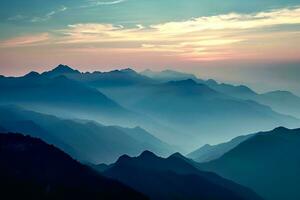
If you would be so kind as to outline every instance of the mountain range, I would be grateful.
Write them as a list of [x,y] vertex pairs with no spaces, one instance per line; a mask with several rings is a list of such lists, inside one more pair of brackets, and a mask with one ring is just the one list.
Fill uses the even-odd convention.
[[139,127],[133,128],[125,128],[117,126],[105,126],[93,121],[63,119],[53,116],[26,110],[16,106],[0,106],[0,126],[7,132],[19,132],[43,139],[43,140],[60,148],[69,154],[74,158],[87,162],[96,163],[102,162],[109,163],[115,162],[117,158],[125,153],[130,155],[135,156],[146,150],[150,150],[160,155],[165,156],[169,155],[174,152],[173,147],[164,142],[161,141],[146,131]]
[[2,94],[0,97],[0,103],[5,104],[16,104],[37,110],[44,110],[55,113],[63,113],[67,116],[73,116],[80,115],[82,119],[87,115],[91,115],[100,120],[105,122],[112,118],[115,120],[120,118],[120,116],[127,116],[131,114],[130,112],[123,108],[115,102],[107,97],[96,89],[92,88],[73,80],[69,79],[64,76],[59,76],[51,78],[48,78],[35,72],[32,72],[22,77],[0,77],[0,89]]
[[[229,137],[230,138],[236,136],[242,132],[253,132],[257,130],[267,130],[275,127],[279,125],[290,127],[297,127],[300,121],[294,118],[277,113],[268,107],[264,106],[253,101],[238,99],[218,92],[210,88],[206,85],[197,83],[190,79],[182,81],[173,81],[153,86],[148,91],[144,98],[136,102],[129,108],[136,111],[147,115],[157,120],[161,123],[174,128],[182,133],[176,137],[172,138],[171,142],[176,143],[183,141],[186,137],[193,138],[191,141],[200,141],[218,142],[214,139],[220,139],[224,140]],[[193,144],[186,140],[184,144],[192,146]],[[145,87],[142,91],[145,92]]]
[[76,200],[83,199],[104,199],[111,200],[122,199],[143,200],[148,198],[128,187],[116,181],[106,178],[87,166],[81,164],[57,148],[42,141],[42,140],[23,135],[9,133],[11,134],[0,134],[0,178],[1,197],[5,199],[10,199],[14,200],[21,199],[41,200],[54,199],[60,200],[67,199],[72,199]]
[[299,149],[300,143],[300,129],[288,129],[283,127],[279,127],[271,131],[265,132],[260,132],[249,138],[217,159],[209,162],[198,165],[203,170],[213,171],[224,177],[250,188],[267,200],[279,200],[284,199],[295,200],[300,198],[299,184],[300,180],[300,153]]
[[288,91],[273,91],[265,93],[258,93],[246,86],[220,83],[212,79],[204,80],[190,74],[169,70],[158,72],[148,70],[139,73],[131,69],[114,70],[107,72],[81,72],[65,65],[60,65],[52,70],[40,73],[32,72],[20,77],[0,77],[0,188],[4,196],[10,195],[10,199],[81,199],[85,198],[102,199],[196,200],[200,199],[241,200],[295,200],[299,199],[300,165],[300,129],[290,129],[300,127],[300,98]]
[[234,200],[242,199],[247,200],[257,200],[261,199],[260,197],[250,190],[229,180],[224,179],[213,173],[204,172],[191,165],[189,161],[178,153],[174,154],[167,158],[162,158],[157,156],[151,152],[146,151],[137,157],[130,157],[126,155],[119,158],[117,162],[105,167],[99,166],[101,173],[106,176],[120,181],[121,182],[150,197],[150,199],[154,200],[189,199],[216,199],[225,200],[229,199]]
[[270,106],[274,111],[299,118],[300,118],[300,98],[294,94],[288,91],[280,91],[280,90],[263,93],[258,93],[248,87],[244,85],[237,85],[237,86],[229,84],[223,83],[219,83],[213,79],[205,80],[197,78],[195,75],[171,70],[166,70],[159,72],[148,70],[146,70],[140,73],[156,80],[161,80],[165,82],[176,80],[181,80],[192,79],[198,83],[202,83],[219,92],[230,96],[246,100],[252,100],[267,106]]
[[[15,104],[27,109],[70,119],[76,118],[80,119],[93,120],[105,125],[118,125],[126,127],[131,127],[140,126],[157,135],[157,133],[172,132],[172,128],[161,125],[154,120],[144,115],[141,115],[125,108],[93,87],[84,82],[69,78],[66,74],[82,74],[66,66],[61,65],[51,71],[40,74],[36,72],[32,72],[22,77],[0,77],[0,90],[2,95],[0,95],[0,104],[4,105],[11,104]],[[113,80],[119,80],[118,76],[117,78]]]
[[[64,65],[60,65],[53,70],[41,73],[32,72],[23,77],[0,77],[0,90],[3,95],[0,96],[0,104],[15,104],[31,110],[71,119],[75,118],[93,120],[105,125],[119,125],[125,127],[133,127],[140,126],[161,140],[181,148],[181,152],[188,152],[206,143],[218,143],[240,135],[240,133],[248,133],[271,129],[280,126],[295,128],[300,125],[300,121],[291,115],[293,110],[297,114],[298,105],[296,96],[290,99],[288,103],[294,102],[295,109],[289,109],[285,106],[277,106],[279,101],[272,97],[269,101],[258,100],[266,94],[258,94],[246,86],[235,86],[227,84],[220,84],[213,80],[202,80],[193,75],[169,70],[162,72],[152,73],[146,72],[138,73],[131,69],[117,70],[106,72],[89,72],[83,73]],[[188,137],[192,139],[185,140]]]
[[64,76],[70,79],[85,83],[92,86],[97,87],[108,87],[121,86],[119,85],[126,86],[135,85],[140,84],[151,83],[155,82],[153,80],[145,76],[143,76],[137,73],[133,70],[129,68],[120,70],[115,70],[108,72],[101,72],[97,71],[90,73],[91,72],[82,73],[69,67],[70,66],[63,65],[61,64],[52,70],[47,72],[43,72],[41,75],[45,77],[52,78],[54,78],[60,76]]

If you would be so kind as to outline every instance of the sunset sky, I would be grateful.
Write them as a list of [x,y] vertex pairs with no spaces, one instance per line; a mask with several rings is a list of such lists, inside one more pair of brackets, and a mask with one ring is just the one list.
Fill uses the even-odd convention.
[[300,23],[300,0],[254,0],[250,1],[234,0],[91,0],[1,0],[0,7],[0,74],[9,75],[21,75],[33,70],[38,71],[48,70],[60,63],[67,64],[83,71],[104,70],[119,68],[131,67],[139,71],[147,68],[158,70],[169,68],[194,73],[203,78],[215,78],[222,81],[248,84],[259,91],[266,91],[274,88],[290,90],[300,94]]

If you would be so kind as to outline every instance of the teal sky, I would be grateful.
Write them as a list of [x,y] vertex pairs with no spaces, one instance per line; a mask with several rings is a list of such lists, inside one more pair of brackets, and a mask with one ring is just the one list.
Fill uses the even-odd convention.
[[[194,17],[207,16],[230,13],[231,12],[246,13],[250,13],[285,7],[296,6],[300,4],[300,0],[253,0],[249,1],[233,0],[226,0],[222,1],[218,0],[130,0],[121,1],[115,0],[50,0],[2,0],[0,11],[1,38],[7,38],[16,35],[20,35],[26,33],[40,32],[47,31],[58,28],[62,28],[69,24],[84,23],[109,23],[127,26],[132,26],[138,24],[148,25],[172,21],[186,20]],[[47,18],[47,13],[56,12],[51,17]],[[40,21],[32,22],[36,18],[41,18]],[[64,11],[58,11],[63,8],[67,9]]]
[[[72,65],[83,71],[102,70],[124,67],[130,67],[140,70],[147,68],[158,70],[169,68],[196,73],[200,76],[215,78],[225,81],[251,84],[258,90],[274,89],[270,87],[259,87],[259,83],[268,80],[283,83],[281,89],[289,89],[300,94],[300,89],[296,86],[290,87],[294,74],[300,74],[300,46],[300,0],[254,0],[250,1],[232,0],[83,0],[1,0],[0,7],[0,74],[11,75],[20,75],[32,70],[41,71],[52,68],[56,64],[62,63]],[[277,75],[272,76],[266,72],[273,67]],[[290,75],[280,76],[286,69]]]

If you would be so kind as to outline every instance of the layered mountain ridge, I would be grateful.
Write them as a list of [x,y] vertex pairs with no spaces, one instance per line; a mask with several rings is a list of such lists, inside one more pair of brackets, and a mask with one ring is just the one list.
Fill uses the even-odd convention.
[[169,155],[174,152],[173,147],[155,137],[146,131],[138,127],[134,128],[125,128],[117,126],[105,126],[93,121],[77,120],[63,119],[53,116],[27,110],[14,106],[0,106],[0,125],[8,132],[20,132],[31,135],[31,136],[41,138],[47,142],[60,148],[75,158],[84,161],[94,163],[104,162],[109,163],[114,162],[120,156],[125,153],[133,156],[138,154],[145,150],[150,150],[160,155],[165,156]]
[[120,199],[147,200],[147,197],[116,181],[104,177],[87,167],[74,160],[69,156],[55,147],[47,144],[41,140],[27,136],[9,133],[10,134],[0,134],[0,178],[1,197],[12,199],[30,199],[34,200],[47,199],[72,199],[76,200],[88,198],[91,199],[109,199],[113,200]]
[[298,184],[300,180],[300,175],[299,171],[300,163],[300,155],[299,151],[300,141],[300,129],[288,129],[283,127],[279,127],[271,131],[260,132],[246,140],[217,159],[209,162],[198,165],[201,169],[215,172],[224,177],[244,185],[252,189],[264,198],[268,200],[293,199],[300,199],[300,194]]
[[[139,126],[147,130],[160,139],[174,145],[181,147],[183,153],[187,153],[204,143],[218,143],[237,136],[241,133],[248,133],[271,129],[280,126],[295,128],[299,126],[300,121],[294,117],[286,115],[295,113],[298,108],[297,97],[292,98],[288,103],[295,102],[294,110],[277,106],[279,101],[272,96],[271,100],[261,100],[262,96],[271,96],[256,93],[246,86],[235,86],[227,84],[220,84],[213,80],[202,80],[193,75],[169,70],[162,72],[161,76],[166,78],[162,81],[155,78],[161,73],[157,72],[155,76],[150,76],[144,73],[138,73],[131,69],[116,70],[109,72],[81,72],[65,65],[59,65],[58,67],[50,71],[39,74],[34,72],[24,77],[13,78],[4,76],[0,78],[0,89],[3,94],[0,98],[0,104],[16,104],[28,109],[67,118],[76,118],[94,120],[105,125],[120,125],[126,127],[132,127]],[[193,138],[185,141],[186,137]]]
[[188,162],[181,154],[176,153],[167,158],[161,158],[149,151],[145,151],[139,157],[130,157],[126,155],[120,157],[117,162],[101,169],[102,173],[108,177],[118,180],[127,185],[128,185],[155,200],[166,199],[233,199],[256,200],[261,199],[260,197],[250,190],[242,186],[222,178],[215,174],[201,171]]

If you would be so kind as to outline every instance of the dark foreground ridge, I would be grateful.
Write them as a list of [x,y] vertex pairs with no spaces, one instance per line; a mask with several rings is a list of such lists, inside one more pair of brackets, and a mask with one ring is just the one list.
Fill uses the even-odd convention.
[[131,189],[117,182],[101,176],[96,172],[74,160],[69,156],[55,147],[47,144],[41,140],[18,134],[0,134],[0,179],[1,197],[5,197],[12,200],[19,199],[42,200],[47,199],[51,200],[56,199],[62,200],[69,199],[75,200],[80,199],[101,199],[110,200],[127,199],[142,200],[147,198]]
[[300,192],[299,188],[300,176],[300,153],[299,149],[300,145],[300,129],[288,129],[283,127],[279,127],[271,131],[258,133],[254,136],[243,142],[233,149],[228,152],[218,159],[210,162],[201,164],[203,169],[212,171],[221,175],[222,176],[244,185],[250,188],[267,200],[279,200],[286,199],[293,200],[300,199]]
[[145,151],[138,157],[121,156],[116,163],[104,168],[103,174],[120,181],[125,184],[147,195],[153,200],[195,200],[204,199],[233,200],[261,200],[260,197],[250,190],[240,185],[225,179],[213,173],[204,172],[196,168],[188,159],[177,153],[165,159],[157,156],[151,152]]

